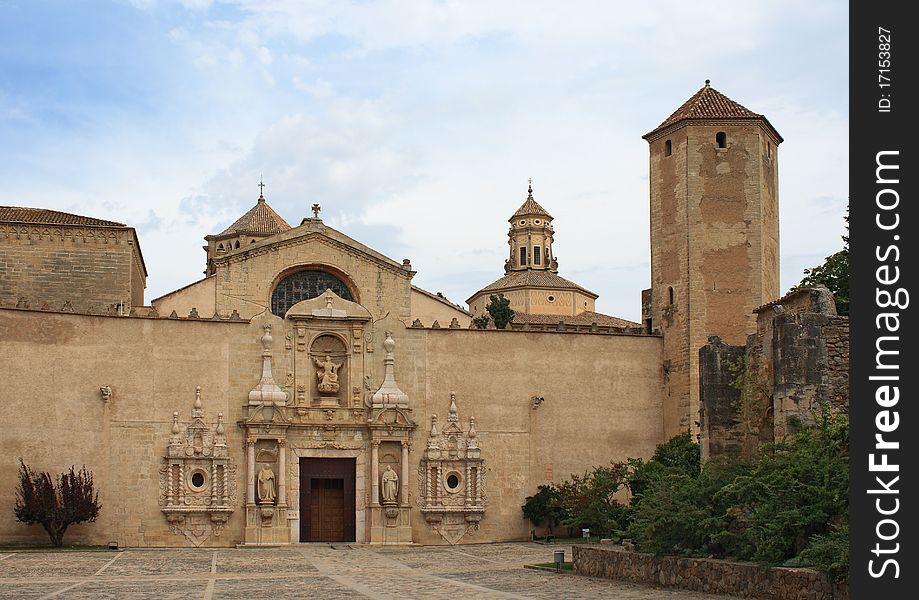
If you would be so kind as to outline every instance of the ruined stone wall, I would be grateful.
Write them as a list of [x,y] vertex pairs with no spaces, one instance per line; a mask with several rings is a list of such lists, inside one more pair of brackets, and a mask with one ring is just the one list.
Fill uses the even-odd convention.
[[834,583],[824,574],[814,570],[802,568],[766,567],[755,564],[712,559],[673,557],[630,552],[614,548],[575,545],[572,550],[575,572],[583,575],[708,593],[776,600],[844,600],[849,598],[847,585]]
[[[724,452],[740,451],[751,455],[762,442],[779,441],[794,432],[796,424],[813,424],[822,404],[827,403],[834,411],[848,413],[849,317],[836,315],[832,295],[824,286],[813,288],[792,291],[783,298],[757,309],[757,333],[750,336],[744,346],[727,345],[715,336],[700,351],[700,393],[702,401],[702,449],[704,458]],[[743,373],[736,370],[741,360]]]
[[105,313],[121,302],[127,312],[134,306],[142,306],[145,278],[133,230],[129,228],[107,227],[77,227],[0,224],[0,306],[38,309],[46,305],[50,310],[60,310],[67,304],[66,310],[85,313]]

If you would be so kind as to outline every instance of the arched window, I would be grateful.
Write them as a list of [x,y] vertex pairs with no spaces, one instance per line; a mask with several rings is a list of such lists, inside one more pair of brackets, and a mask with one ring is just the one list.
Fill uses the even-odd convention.
[[664,155],[667,156],[671,156],[672,154],[672,141],[670,140],[666,140],[664,146]]
[[672,305],[674,304],[674,291],[673,287],[669,287],[668,290],[669,304]]
[[312,270],[304,270],[292,274],[286,277],[279,282],[272,293],[271,300],[271,312],[277,316],[284,317],[289,309],[295,304],[300,301],[317,297],[329,289],[342,298],[349,301],[354,301],[349,288],[339,279],[333,275],[324,271]]
[[234,248],[237,249],[240,247],[239,241],[237,240],[234,245]]
[[716,143],[718,148],[727,148],[726,141],[726,132],[718,132],[716,135]]

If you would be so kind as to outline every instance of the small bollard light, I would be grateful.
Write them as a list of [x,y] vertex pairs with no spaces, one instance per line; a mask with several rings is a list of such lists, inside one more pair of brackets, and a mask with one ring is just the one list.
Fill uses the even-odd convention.
[[585,538],[589,538],[590,536],[590,529],[588,528],[583,528],[582,531],[582,537]]
[[557,572],[560,572],[561,565],[564,561],[565,551],[563,550],[554,550],[554,560],[556,567]]
[[108,545],[109,549],[115,551],[119,550],[118,549],[118,545],[117,541],[110,541]]

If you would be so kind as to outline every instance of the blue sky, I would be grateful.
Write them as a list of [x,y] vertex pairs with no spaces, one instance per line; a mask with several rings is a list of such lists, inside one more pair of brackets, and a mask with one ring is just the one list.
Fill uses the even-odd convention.
[[201,277],[204,266],[203,235],[218,232],[255,203],[262,174],[269,203],[294,226],[319,201],[324,221],[395,259],[411,258],[416,284],[460,302],[504,273],[507,219],[525,198],[527,179],[532,177],[536,199],[554,216],[560,273],[599,294],[598,310],[638,321],[641,289],[649,286],[647,145],[641,138],[711,78],[713,87],[752,110],[766,115],[785,138],[779,156],[783,292],[800,280],[801,272],[840,248],[848,189],[848,17],[845,3],[788,1],[715,3],[657,2],[413,1],[347,2],[216,0],[93,2],[0,0],[0,179],[5,190],[1,204],[52,208],[125,222],[137,228],[149,271],[147,301]]

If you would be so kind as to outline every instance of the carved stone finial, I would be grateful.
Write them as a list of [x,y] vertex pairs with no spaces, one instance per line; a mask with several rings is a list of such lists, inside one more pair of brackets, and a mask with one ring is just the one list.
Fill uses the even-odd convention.
[[201,387],[196,385],[196,396],[193,408],[199,411],[202,407],[201,392]]
[[456,396],[455,392],[450,392],[450,404],[448,420],[450,422],[458,422],[458,413],[456,403]]
[[172,434],[177,435],[180,433],[179,423],[178,422],[179,414],[177,411],[173,413],[173,420],[172,431],[171,429]]
[[434,321],[431,326],[432,329],[437,329],[441,328],[441,327],[438,320],[434,320]]
[[200,318],[198,313],[196,309],[196,307],[192,307],[188,315],[188,318],[192,319],[196,319]]
[[394,353],[395,343],[391,332],[386,332],[383,345],[386,352],[384,359],[384,378],[380,387],[373,395],[371,399],[372,406],[379,408],[389,405],[394,405],[398,407],[405,408],[409,408],[409,400],[407,394],[401,390],[395,380],[394,375]]
[[454,329],[462,328],[461,327],[457,319],[454,316],[451,321],[449,327],[449,328]]
[[431,415],[431,427],[430,436],[433,438],[438,436],[437,425],[437,417],[436,413]]
[[100,387],[100,392],[102,401],[107,404],[111,401],[112,397],[112,390],[110,386],[106,385]]
[[223,423],[223,413],[219,412],[217,416],[217,424],[215,432],[219,435],[225,435],[225,429]]
[[263,348],[262,353],[262,374],[259,383],[249,393],[248,397],[250,405],[266,404],[271,405],[285,405],[288,396],[274,381],[272,373],[272,345],[271,324],[263,324],[264,332],[260,339]]
[[416,318],[412,323],[411,327],[416,328],[422,328],[423,326],[422,322],[420,318]]
[[241,320],[238,310],[234,309],[231,314],[229,318],[230,320],[237,321]]

